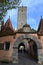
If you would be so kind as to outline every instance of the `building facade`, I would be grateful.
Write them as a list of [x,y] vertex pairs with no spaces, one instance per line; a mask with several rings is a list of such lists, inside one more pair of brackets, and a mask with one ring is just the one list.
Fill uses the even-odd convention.
[[[25,50],[28,53],[28,55],[31,55],[33,57],[33,59],[37,60],[38,62],[43,62],[43,19],[42,18],[40,19],[40,23],[39,24],[38,30],[36,31],[34,29],[31,29],[30,25],[28,25],[25,20],[27,20],[25,18],[26,17],[26,14],[24,14],[24,13],[27,13],[24,11],[25,10],[25,7],[19,8],[22,9],[23,8],[23,10],[24,12],[23,12],[23,16],[24,17],[22,21],[22,17],[20,16],[20,12],[19,14],[18,17],[21,17],[21,19],[18,21],[18,29],[17,30],[13,29],[10,18],[6,21],[5,25],[4,22],[2,22],[2,26],[0,31],[0,61],[6,61],[6,62],[14,62],[14,63],[18,63],[18,53],[19,53],[19,51],[21,51],[22,49]],[[22,27],[19,26],[19,21]],[[24,22],[23,27],[21,23]],[[22,14],[22,13],[21,13]],[[25,19],[25,20],[24,19]]]

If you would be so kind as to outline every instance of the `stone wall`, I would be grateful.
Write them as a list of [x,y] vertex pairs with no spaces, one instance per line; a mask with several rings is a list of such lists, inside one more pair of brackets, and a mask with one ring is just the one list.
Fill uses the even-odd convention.
[[[17,39],[16,40],[14,44],[14,49],[15,49],[13,53],[14,55],[13,55],[13,58],[15,58],[14,63],[18,61],[18,56],[17,56],[18,55],[18,49],[17,49],[20,42],[22,42],[23,39],[25,39],[25,38],[29,38],[33,40],[36,42],[36,45],[37,45],[37,51],[38,51],[38,62],[40,62],[41,64],[42,60],[41,59],[42,59],[41,54],[42,54],[42,49],[41,49],[42,47],[41,47],[41,44],[40,41],[38,40],[38,37],[37,34],[18,34],[16,36]],[[15,51],[15,50],[17,50]],[[16,55],[15,55],[16,54]],[[16,57],[15,57],[16,56]]]
[[[0,50],[0,57],[1,59],[0,60],[8,60],[8,61],[12,61],[13,60],[13,54],[17,53],[15,52],[16,49],[14,51],[14,48],[13,47],[15,47],[16,48],[17,45],[18,45],[20,38],[22,39],[22,37],[25,38],[27,36],[27,37],[32,39],[33,37],[36,38],[35,41],[39,41],[41,43],[42,49],[38,49],[38,57],[39,57],[39,61],[41,59],[41,62],[43,60],[43,54],[41,53],[41,50],[43,52],[43,36],[40,37],[40,40],[37,34],[21,34],[21,33],[19,33],[15,35],[12,35],[12,36],[4,36],[4,37],[0,37],[0,43],[3,43],[4,44],[6,41],[9,41],[10,42],[10,48],[9,51],[6,51],[6,50]],[[16,46],[14,46],[16,42],[17,43]],[[37,45],[39,44],[37,43]],[[15,52],[15,53],[12,52]],[[25,35],[27,35],[25,36]],[[18,55],[16,54],[16,55]],[[17,56],[16,57],[17,58]],[[29,37],[28,37],[29,36]],[[38,40],[37,39],[38,39]],[[18,41],[17,41],[18,40]],[[40,45],[39,45],[40,46]],[[18,52],[18,51],[17,51]]]
[[0,37],[0,43],[1,43],[5,44],[5,42],[10,42],[10,49],[8,51],[4,49],[2,50],[0,50],[0,57],[1,59],[0,60],[9,61],[13,60],[12,59],[13,46],[15,39],[13,37],[15,36],[7,36],[3,37]]

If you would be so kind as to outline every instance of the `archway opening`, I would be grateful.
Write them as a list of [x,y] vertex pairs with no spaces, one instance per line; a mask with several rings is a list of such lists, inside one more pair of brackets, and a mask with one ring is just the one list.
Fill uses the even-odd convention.
[[21,52],[19,53],[24,53],[25,51],[25,44],[24,46],[23,42],[21,42],[18,47],[18,53]]
[[[39,58],[40,55],[38,53],[41,53],[39,51],[42,48],[40,43],[36,37],[30,35],[27,35],[28,34],[24,35],[17,38],[16,42],[14,43],[14,52],[13,52],[13,57],[15,60],[14,60],[14,63],[16,61],[16,62],[19,61],[18,58],[20,56],[21,58],[25,58],[17,52],[20,52],[20,49],[21,47],[24,47],[24,49],[26,49],[26,51],[29,51],[27,52],[29,54],[30,53],[32,60],[34,60],[35,62],[38,62]],[[25,41],[23,42],[24,39],[27,39],[27,41],[28,41],[28,39],[30,39],[30,41],[28,42],[27,46],[26,43],[24,43]],[[29,46],[30,48],[28,50],[27,49],[26,47],[28,47],[28,44],[29,44]],[[34,42],[32,43],[32,41]],[[21,42],[23,42],[22,44]],[[30,51],[32,51],[31,53]],[[31,40],[32,40],[32,41]],[[31,47],[30,47],[31,46]],[[33,50],[33,51],[32,50]],[[38,51],[38,52],[37,51]],[[25,54],[24,54],[25,55]],[[39,55],[39,56],[38,56]],[[25,57],[26,57],[26,56]],[[29,59],[29,58],[28,59]]]

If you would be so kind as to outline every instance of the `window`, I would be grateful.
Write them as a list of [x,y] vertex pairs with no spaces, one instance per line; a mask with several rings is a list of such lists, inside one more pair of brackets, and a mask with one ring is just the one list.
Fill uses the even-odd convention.
[[10,42],[5,42],[5,50],[9,50],[10,46]]
[[0,50],[4,50],[4,44],[0,43]]

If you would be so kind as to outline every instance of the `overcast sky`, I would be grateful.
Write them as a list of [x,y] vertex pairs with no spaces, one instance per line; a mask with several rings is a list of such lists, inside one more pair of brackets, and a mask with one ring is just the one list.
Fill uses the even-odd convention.
[[[21,4],[19,5],[22,6],[27,6],[27,24],[28,24],[32,27],[30,28],[34,28],[36,31],[38,28],[38,26],[40,21],[41,15],[43,18],[43,0],[22,0]],[[6,17],[4,19],[5,23],[6,21],[9,17],[9,15],[13,26],[13,28],[15,28],[16,30],[17,26],[17,21],[18,9],[16,8],[17,9],[8,10],[7,13]]]

